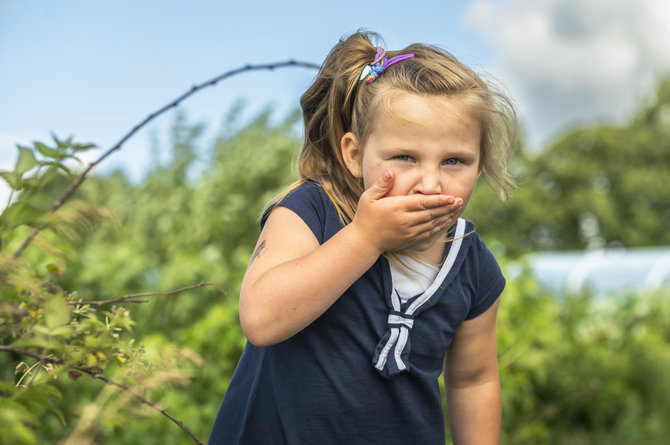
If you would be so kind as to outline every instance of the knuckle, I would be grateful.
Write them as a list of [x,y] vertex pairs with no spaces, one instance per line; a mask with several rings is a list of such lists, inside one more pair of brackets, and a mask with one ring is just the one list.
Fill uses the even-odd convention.
[[419,201],[419,203],[418,204],[421,210],[425,210],[429,208],[429,202],[427,198],[426,197],[422,197]]

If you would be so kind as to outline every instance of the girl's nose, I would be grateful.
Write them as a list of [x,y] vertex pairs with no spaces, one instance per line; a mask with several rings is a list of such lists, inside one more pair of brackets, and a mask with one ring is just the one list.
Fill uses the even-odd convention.
[[420,172],[420,176],[415,187],[415,193],[428,194],[442,194],[442,189],[440,180],[439,175],[433,172],[425,172],[425,171],[421,173]]

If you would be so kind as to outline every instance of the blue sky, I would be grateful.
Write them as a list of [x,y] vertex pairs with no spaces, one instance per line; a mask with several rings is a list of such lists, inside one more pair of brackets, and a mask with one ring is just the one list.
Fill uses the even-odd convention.
[[[264,63],[292,59],[320,63],[339,38],[362,27],[381,33],[388,48],[395,49],[417,41],[442,45],[478,72],[486,72],[502,82],[515,100],[530,142],[540,147],[568,126],[583,122],[625,119],[640,100],[648,95],[659,76],[670,68],[670,2],[663,0],[539,0],[531,3],[520,0],[442,0],[369,2],[342,0],[336,2],[300,1],[147,1],[0,0],[0,169],[9,168],[17,155],[15,144],[49,140],[51,132],[83,142],[93,142],[106,150],[144,117],[196,84],[248,63]],[[216,133],[225,114],[236,101],[245,99],[249,116],[267,106],[274,106],[278,117],[298,106],[298,98],[315,74],[305,69],[286,69],[281,71],[246,74],[199,93],[181,106],[191,122],[205,122],[210,127],[203,144]],[[140,178],[148,163],[150,132],[164,139],[174,116],[171,111],[143,130],[103,164],[98,172],[121,167],[133,178]]]
[[[2,158],[15,158],[15,144],[49,139],[50,132],[109,147],[137,122],[190,87],[231,69],[250,63],[264,63],[292,59],[320,63],[340,37],[362,26],[381,33],[389,47],[394,48],[418,41],[439,43],[478,64],[484,64],[489,54],[486,46],[462,22],[463,2],[425,1],[421,11],[401,6],[405,2],[338,2],[339,8],[333,8],[331,2],[221,1],[6,1],[0,5],[0,65],[3,71],[0,86],[0,130]],[[290,68],[281,71],[246,74],[199,93],[180,107],[194,121],[207,122],[213,134],[226,112],[236,100],[248,101],[249,115],[269,105],[277,108],[276,115],[280,116],[298,106],[298,98],[314,76],[314,71]],[[107,161],[105,167],[120,165],[136,176],[146,162],[149,133],[145,130],[137,134],[125,148]],[[150,126],[162,137],[174,116],[168,113]]]

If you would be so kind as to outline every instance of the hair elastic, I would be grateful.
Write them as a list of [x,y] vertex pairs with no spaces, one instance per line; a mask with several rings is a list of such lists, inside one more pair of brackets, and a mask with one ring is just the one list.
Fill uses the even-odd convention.
[[359,80],[365,80],[366,83],[370,83],[377,79],[382,72],[392,65],[401,61],[404,60],[415,57],[415,53],[402,54],[389,58],[385,56],[386,52],[382,47],[377,47],[376,57],[371,64],[365,66]]

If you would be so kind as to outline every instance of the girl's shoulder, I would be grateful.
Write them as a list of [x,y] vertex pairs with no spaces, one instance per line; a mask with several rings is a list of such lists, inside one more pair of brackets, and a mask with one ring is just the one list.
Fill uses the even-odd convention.
[[493,253],[490,248],[486,245],[485,241],[481,238],[477,232],[474,227],[474,223],[472,223],[472,246],[475,253],[480,259],[482,261],[486,263],[495,263],[497,266],[497,261]]
[[461,278],[470,287],[476,290],[471,309],[466,319],[471,319],[482,313],[491,306],[500,295],[506,284],[506,280],[502,270],[494,254],[484,241],[474,229],[474,224],[471,223],[467,226],[472,230],[467,237],[470,238],[470,243],[463,269]]
[[280,202],[280,205],[284,200],[297,199],[320,201],[327,198],[327,196],[321,185],[317,182],[312,180],[306,180],[290,190]]
[[304,180],[306,181],[297,183],[291,186],[281,194],[274,201],[265,211],[262,218],[262,222],[266,219],[270,212],[277,206],[283,206],[293,209],[303,207],[313,207],[324,208],[329,201],[325,192],[320,184],[312,180]]
[[261,228],[264,225],[269,215],[273,209],[279,206],[287,208],[297,214],[308,226],[312,231],[318,240],[322,243],[329,238],[338,230],[341,228],[336,210],[319,183],[311,180],[308,180],[287,191],[284,196],[266,210],[262,216],[261,221]]
[[465,261],[475,268],[469,272],[475,274],[491,272],[492,270],[498,272],[500,269],[498,262],[494,254],[477,232],[474,222],[466,220],[465,234],[463,240],[467,247],[465,255]]

